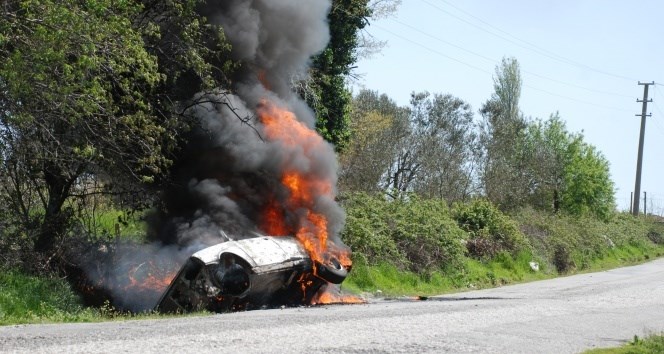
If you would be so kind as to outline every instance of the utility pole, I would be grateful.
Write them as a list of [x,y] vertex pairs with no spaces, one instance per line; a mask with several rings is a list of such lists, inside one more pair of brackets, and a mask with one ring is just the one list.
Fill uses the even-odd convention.
[[640,136],[639,140],[637,164],[636,177],[632,212],[634,216],[638,216],[639,210],[641,184],[642,164],[644,141],[646,118],[651,116],[651,114],[646,114],[647,110],[647,103],[652,101],[652,99],[648,100],[648,89],[650,85],[654,85],[654,81],[650,83],[641,83],[639,80],[638,85],[644,85],[644,95],[642,100],[637,99],[637,102],[642,102],[642,113],[634,116],[641,116]]

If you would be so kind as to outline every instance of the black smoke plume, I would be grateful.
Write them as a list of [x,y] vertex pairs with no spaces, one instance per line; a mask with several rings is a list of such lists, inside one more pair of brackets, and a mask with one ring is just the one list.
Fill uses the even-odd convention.
[[[182,158],[175,166],[175,184],[164,193],[166,212],[159,217],[151,232],[158,242],[136,252],[118,250],[122,254],[101,271],[93,272],[123,308],[135,311],[147,310],[156,304],[160,293],[148,295],[134,291],[123,282],[104,280],[126,278],[128,271],[139,272],[145,268],[135,268],[151,259],[167,259],[178,265],[195,250],[224,241],[220,229],[233,239],[245,238],[253,231],[259,231],[261,212],[271,199],[281,203],[289,196],[280,181],[284,168],[295,169],[299,172],[329,181],[336,187],[337,162],[332,146],[326,143],[312,152],[306,152],[298,146],[291,147],[264,139],[264,128],[256,117],[256,109],[267,100],[294,113],[297,120],[314,130],[315,117],[312,111],[292,89],[292,83],[307,76],[311,58],[324,49],[329,39],[327,16],[331,5],[329,0],[210,0],[198,10],[212,24],[221,26],[232,45],[232,56],[243,63],[241,72],[230,91],[220,88],[218,92],[192,93],[192,101],[198,102],[187,111],[200,121],[191,133]],[[343,246],[338,236],[344,223],[344,212],[330,195],[316,196],[314,211],[327,217],[329,239],[338,246]],[[284,215],[288,222],[297,222],[297,218]]]

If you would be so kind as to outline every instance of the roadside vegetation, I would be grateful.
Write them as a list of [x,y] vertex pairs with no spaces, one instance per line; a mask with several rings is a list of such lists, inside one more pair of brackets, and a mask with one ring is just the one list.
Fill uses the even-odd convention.
[[583,354],[656,354],[664,352],[664,334],[654,334],[642,339],[635,335],[632,341],[620,347],[612,348],[603,348],[586,351]]
[[381,197],[358,195],[343,201],[348,215],[344,238],[354,252],[354,268],[343,287],[355,292],[378,293],[391,296],[410,295],[422,295],[490,287],[549,278],[580,272],[603,270],[643,262],[664,255],[664,225],[653,218],[636,218],[626,213],[615,213],[607,221],[588,216],[557,215],[526,208],[507,215],[485,200],[479,199],[466,203],[458,203],[449,208],[442,202],[423,201],[414,196],[406,201],[393,202]]
[[[601,270],[644,262],[664,255],[664,225],[653,218],[636,218],[626,213],[616,213],[607,221],[589,217],[555,215],[528,208],[506,215],[484,199],[449,206],[445,202],[421,199],[416,196],[396,202],[380,197],[357,193],[342,200],[348,216],[343,238],[353,251],[354,268],[342,288],[348,292],[373,296],[422,296],[484,288],[544,279],[581,272]],[[100,306],[86,307],[66,279],[54,275],[36,276],[5,268],[0,275],[0,324],[59,322],[84,322],[120,319],[158,317],[156,314],[131,314],[118,312],[108,302]],[[121,229],[123,239],[132,239],[143,227],[140,221],[134,220]],[[116,210],[99,217],[104,221],[117,214]],[[101,233],[113,235],[114,226]]]
[[96,321],[100,318],[98,310],[83,307],[79,298],[73,291],[65,280],[52,277],[38,277],[26,275],[16,271],[2,271],[0,275],[0,315],[0,325],[41,322],[81,322]]

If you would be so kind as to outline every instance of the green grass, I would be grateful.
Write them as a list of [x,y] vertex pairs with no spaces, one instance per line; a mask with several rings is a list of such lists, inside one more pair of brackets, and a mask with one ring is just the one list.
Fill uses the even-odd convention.
[[[492,259],[487,261],[480,261],[473,259],[467,259],[463,277],[461,278],[460,289],[473,288],[485,288],[523,282],[539,280],[551,278],[556,275],[546,264],[535,258],[527,252],[521,252],[515,259],[507,253],[501,253]],[[532,270],[529,263],[535,262],[540,266],[538,271]]]
[[[375,293],[380,290],[383,296],[424,296],[491,287],[509,284],[553,278],[558,275],[555,270],[540,262],[540,271],[536,272],[530,269],[529,262],[534,258],[529,254],[523,251],[515,258],[504,252],[491,260],[483,262],[466,258],[463,269],[452,273],[436,272],[421,274],[399,270],[396,266],[386,263],[370,266],[360,261],[354,264],[353,270],[342,286],[343,290],[358,294],[366,292]],[[28,276],[16,271],[0,272],[0,325],[28,323],[79,322],[96,322],[110,320],[161,318],[166,316],[152,313],[140,314],[130,314],[117,312],[110,305],[99,308],[86,308],[81,305],[79,299],[64,279]],[[607,269],[648,260],[664,253],[664,248],[647,249],[636,247],[628,247],[624,249],[615,249],[608,255],[592,263],[586,271]]]
[[[39,323],[90,322],[121,320],[165,318],[184,316],[181,314],[161,314],[153,312],[140,313],[136,314],[116,311],[109,303],[99,308],[85,307],[81,305],[79,297],[72,291],[69,285],[65,280],[56,278],[48,278],[29,276],[16,271],[0,271],[0,321],[0,325]],[[209,315],[209,312],[195,312],[184,315],[185,316],[196,316]]]
[[657,335],[652,335],[644,339],[639,338],[638,336],[634,336],[634,339],[624,346],[615,348],[604,348],[585,351],[584,354],[655,354],[664,353],[664,334],[659,334]]
[[[356,253],[353,270],[343,285],[343,289],[357,294],[382,292],[382,296],[427,296],[545,279],[581,272],[599,271],[644,262],[664,255],[664,224],[620,214],[608,223],[591,219],[549,214],[526,209],[513,216],[526,242],[516,247],[495,251],[490,247],[483,253],[469,254],[463,246],[472,235],[459,230],[446,235],[455,226],[448,223],[429,228],[420,227],[426,222],[413,223],[408,213],[398,225],[393,222],[393,210],[387,210],[381,222],[373,225],[371,216],[379,211],[372,204],[362,210],[369,210],[369,214],[355,213],[355,222],[349,222],[351,234],[359,237],[346,239]],[[62,279],[31,277],[16,271],[0,271],[0,324],[99,321],[118,319],[164,317],[156,314],[143,314],[135,315],[119,313],[110,306],[99,308],[85,308],[66,282]],[[128,214],[112,208],[106,208],[94,214],[93,226],[97,237],[116,235],[116,225],[121,224],[120,237],[143,241],[145,228],[141,213]],[[422,240],[418,236],[445,234],[433,242]],[[534,272],[529,266],[530,261],[538,262],[540,270]],[[384,235],[375,230],[391,230],[395,232]],[[440,212],[449,219],[448,210],[443,208]],[[439,252],[442,248],[451,252]]]
[[383,263],[375,266],[368,266],[364,264],[360,264],[354,265],[353,270],[350,275],[342,285],[342,289],[358,294],[365,292],[370,292],[374,293],[380,290],[385,296],[420,295],[428,295],[452,291],[455,287],[451,279],[438,272],[425,276],[406,271],[401,271],[391,264]]
[[605,254],[592,260],[585,271],[598,271],[647,262],[647,261],[661,257],[664,253],[664,246],[660,245],[637,246],[631,245],[627,245],[622,247],[617,247],[610,250]]
[[528,263],[534,259],[524,251],[515,258],[506,253],[501,254],[490,261],[483,262],[466,258],[463,269],[453,272],[433,272],[429,274],[417,274],[412,272],[399,270],[394,265],[383,263],[374,266],[363,263],[354,263],[352,272],[343,284],[343,289],[357,294],[365,292],[374,293],[379,290],[386,296],[434,295],[472,289],[486,288],[520,282],[539,280],[554,277],[553,273],[544,268],[537,272],[533,271]]
[[[552,265],[533,256],[528,252],[521,252],[515,258],[507,253],[501,253],[492,259],[485,261],[480,261],[465,257],[464,268],[454,272],[433,272],[429,274],[418,274],[413,272],[400,270],[395,266],[387,263],[381,263],[377,265],[368,265],[362,261],[355,263],[349,276],[343,284],[343,289],[356,294],[367,293],[375,293],[380,290],[383,296],[407,296],[440,294],[477,289],[548,279],[560,276]],[[582,269],[577,269],[565,274],[599,271],[641,263],[660,257],[664,254],[664,247],[653,245],[648,247],[638,247],[634,246],[616,247],[604,256],[585,260],[587,266]],[[539,264],[539,271],[533,271],[530,267],[531,260]]]
[[73,292],[65,280],[54,278],[41,278],[25,275],[15,271],[0,272],[0,319],[0,325],[25,323],[46,322],[75,322],[98,321],[99,312],[80,305],[80,300]]
[[142,219],[142,213],[137,213],[133,215],[128,215],[125,211],[114,209],[106,209],[95,214],[94,217],[89,220],[90,224],[90,228],[96,235],[116,235],[116,225],[118,225],[120,233],[120,237],[137,241],[143,241],[145,238],[145,223]]

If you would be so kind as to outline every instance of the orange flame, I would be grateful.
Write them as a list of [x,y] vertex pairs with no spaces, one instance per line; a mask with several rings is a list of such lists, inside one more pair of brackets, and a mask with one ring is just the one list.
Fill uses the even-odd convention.
[[312,300],[312,304],[317,304],[321,305],[326,304],[363,304],[367,301],[360,297],[354,295],[346,294],[337,294],[327,290],[322,292],[321,292]]
[[261,227],[263,231],[270,235],[277,236],[283,236],[287,235],[291,233],[288,227],[285,222],[283,215],[283,211],[282,207],[278,205],[274,199],[268,204],[263,212],[263,221]]
[[[145,262],[147,263],[142,263],[130,270],[128,276],[129,283],[123,288],[127,290],[131,289],[139,291],[147,291],[162,292],[168,287],[173,279],[177,275],[177,271],[170,271],[162,269],[151,262]],[[147,267],[147,269],[140,270],[145,267]]]
[[[350,265],[350,259],[347,255],[343,255],[334,247],[328,250],[328,221],[324,215],[315,211],[316,196],[326,196],[332,199],[334,198],[332,181],[323,179],[313,174],[307,174],[297,170],[287,168],[281,177],[281,183],[290,193],[284,205],[278,205],[274,200],[269,204],[263,214],[263,230],[271,234],[294,234],[306,250],[313,261],[324,262],[326,254],[334,253],[344,265]],[[264,126],[267,140],[277,142],[289,147],[302,150],[305,157],[312,159],[314,150],[326,143],[316,132],[297,120],[293,113],[270,102],[263,100],[257,111],[260,120]],[[297,229],[289,229],[283,220],[286,210],[295,213],[299,219],[295,224]]]

